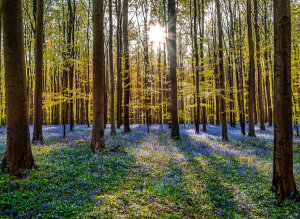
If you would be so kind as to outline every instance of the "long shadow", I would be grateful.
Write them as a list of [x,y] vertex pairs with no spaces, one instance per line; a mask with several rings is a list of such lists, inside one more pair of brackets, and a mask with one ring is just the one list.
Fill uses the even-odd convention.
[[[236,155],[230,153],[230,150],[221,150],[213,147],[204,142],[186,138],[185,141],[178,141],[173,143],[181,152],[185,154],[189,161],[195,165],[200,175],[203,169],[199,167],[200,165],[197,159],[198,155],[205,157],[224,181],[243,191],[254,203],[245,203],[250,209],[252,205],[256,205],[264,212],[264,216],[269,217],[267,212],[273,212],[274,205],[271,204],[275,202],[274,195],[269,191],[271,176],[267,177],[258,172],[255,167],[252,167],[235,159]],[[295,212],[299,211],[299,205],[292,203],[284,209]],[[276,210],[281,216],[289,214],[283,214],[282,208],[277,208]],[[247,214],[251,212],[251,208],[247,213],[247,209],[245,209]],[[255,156],[261,155],[263,158],[263,154],[255,154]],[[212,196],[211,199],[213,200],[216,198]],[[217,186],[212,187],[217,189]],[[232,194],[227,194],[232,197]],[[298,179],[298,185],[299,183],[299,177]],[[221,191],[222,187],[220,187]]]
[[[18,180],[8,174],[0,173],[0,216],[11,217],[36,217],[40,215],[44,217],[70,217],[78,214],[95,202],[95,197],[99,195],[107,193],[121,183],[126,177],[135,161],[134,155],[125,153],[97,154],[91,153],[89,149],[89,141],[82,141],[82,139],[87,138],[90,130],[82,130],[78,129],[77,133],[72,134],[67,142],[58,140],[48,141],[49,146],[34,146],[43,152],[44,147],[52,149],[36,155],[35,159],[38,169],[25,172],[26,180]],[[116,136],[118,143],[123,143],[127,140],[127,136]],[[133,145],[137,142],[139,137],[137,136],[130,139]],[[54,128],[50,131],[60,132]],[[108,141],[111,136],[107,136]],[[114,144],[112,139],[110,144]]]

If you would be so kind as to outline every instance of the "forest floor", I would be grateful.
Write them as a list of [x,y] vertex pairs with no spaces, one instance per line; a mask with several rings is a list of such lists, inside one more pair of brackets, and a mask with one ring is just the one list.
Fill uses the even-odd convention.
[[[270,191],[272,171],[273,143],[273,128],[268,126],[266,131],[259,131],[256,126],[257,138],[242,137],[239,127],[229,129],[229,143],[221,142],[221,127],[208,125],[208,132],[196,136],[193,125],[180,126],[181,140],[175,141],[170,138],[170,129],[165,125],[152,125],[148,135],[146,125],[131,125],[132,133],[126,134],[117,129],[117,136],[113,137],[109,135],[110,129],[105,130],[107,147],[111,148],[120,144],[124,150],[119,152],[95,154],[91,153],[89,149],[92,129],[85,126],[76,126],[74,131],[68,134],[67,138],[62,138],[62,126],[44,126],[45,145],[41,146],[37,145],[32,146],[35,162],[38,168],[25,173],[25,179],[20,180],[8,174],[0,173],[0,217],[101,217],[110,218],[114,217],[137,218],[157,217],[164,218],[225,218],[300,218],[300,204],[287,200],[278,207],[273,193]],[[300,138],[295,137],[294,145],[294,170],[297,186],[300,191]],[[4,156],[6,140],[6,131],[3,127],[0,131],[0,160]]]

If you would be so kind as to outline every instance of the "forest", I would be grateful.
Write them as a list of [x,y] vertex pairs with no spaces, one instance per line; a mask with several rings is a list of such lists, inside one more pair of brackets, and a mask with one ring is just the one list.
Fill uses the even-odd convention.
[[300,2],[295,0],[43,0],[0,0],[0,218],[300,218],[300,91]]

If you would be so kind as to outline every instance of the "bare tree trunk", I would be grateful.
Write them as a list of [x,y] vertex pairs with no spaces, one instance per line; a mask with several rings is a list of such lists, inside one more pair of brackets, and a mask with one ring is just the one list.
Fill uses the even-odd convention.
[[128,0],[124,0],[123,3],[123,33],[124,53],[124,60],[125,64],[124,65],[124,132],[131,132],[130,127],[129,115],[130,95],[130,74],[129,55],[129,51],[128,32]]
[[122,27],[121,5],[121,0],[117,0],[116,6],[117,16],[117,128],[120,129],[122,122],[122,97]]
[[240,8],[238,3],[237,1],[238,11],[238,15],[239,29],[238,48],[238,54],[239,54],[237,58],[238,69],[236,73],[236,80],[238,91],[237,93],[238,99],[239,114],[241,130],[242,133],[245,137],[246,132],[245,131],[245,121],[244,94],[244,83],[243,68],[242,49],[242,41],[243,43],[242,36],[242,30],[240,14]]
[[248,113],[249,121],[249,131],[248,135],[254,137],[255,137],[254,120],[253,116],[254,118],[255,99],[255,73],[254,54],[254,49],[252,37],[252,31],[251,12],[251,0],[247,0],[247,15],[248,35],[248,42],[249,50],[250,62],[249,81],[249,109]]
[[111,105],[110,111],[111,117],[111,135],[115,135],[116,134],[115,127],[114,107],[114,79],[113,60],[113,39],[112,41],[113,35],[113,29],[112,10],[112,1],[109,1],[109,56],[110,74],[110,85],[111,85],[110,89],[111,97],[110,101]]
[[177,139],[178,139],[180,135],[179,132],[178,117],[177,96],[177,76],[176,72],[177,68],[177,56],[176,51],[177,53],[176,42],[176,26],[177,20],[176,9],[176,5],[175,0],[169,0],[168,3],[168,13],[169,17],[168,28],[168,55],[170,63],[170,70],[169,76],[170,74],[171,90],[171,126],[172,130],[171,134],[172,138]]
[[256,52],[258,79],[258,98],[259,108],[260,124],[260,128],[261,130],[265,130],[265,121],[264,114],[263,97],[262,86],[261,65],[260,58],[261,60],[260,43],[260,37],[258,19],[258,0],[254,0],[254,22],[256,41]]
[[199,134],[200,115],[200,96],[199,81],[200,83],[199,74],[199,56],[198,49],[197,26],[197,0],[194,0],[194,26],[193,24],[194,32],[194,49],[195,67],[195,76],[196,94],[196,112],[195,125],[196,133]]
[[1,4],[2,12],[3,36],[4,47],[5,79],[7,114],[7,145],[5,155],[1,165],[1,169],[11,172],[15,175],[20,176],[25,169],[30,169],[34,167],[34,162],[31,149],[29,128],[28,123],[28,102],[26,92],[26,80],[25,61],[22,11],[21,0],[2,0]]
[[104,16],[103,7],[103,0],[94,0],[93,3],[93,125],[92,136],[91,149],[95,152],[103,150],[105,147],[104,124],[104,106],[105,84],[105,69],[104,44],[103,21]]
[[32,141],[35,143],[39,143],[42,144],[43,142],[43,134],[42,130],[43,120],[43,105],[42,107],[43,97],[43,16],[44,4],[43,0],[37,0],[36,23],[36,29],[35,27],[36,32],[35,37],[36,37],[35,42],[35,90],[34,113],[34,126],[33,137]]
[[227,126],[225,104],[225,78],[224,73],[223,54],[223,36],[222,19],[220,9],[220,5],[219,0],[215,0],[216,4],[217,11],[217,15],[218,19],[217,18],[218,28],[219,48],[219,65],[220,77],[221,101],[221,110],[222,132],[222,138],[224,141],[228,141]]
[[[269,126],[272,126],[273,117],[272,113],[272,102],[271,97],[270,78],[270,64],[268,58],[268,51],[269,50],[265,49],[264,56],[264,60],[266,76],[265,80],[266,86],[267,103],[268,107],[268,114]],[[267,20],[268,13],[267,0],[264,0],[264,29],[265,43],[265,47],[267,47],[270,42],[269,38],[269,34]]]
[[[204,46],[203,48],[204,40],[204,0],[202,0],[201,3],[202,8],[201,19],[201,35],[200,48],[201,66],[202,78],[202,82],[205,82],[204,69]],[[206,126],[207,122],[206,107],[206,99],[203,95],[202,100],[202,105],[203,103],[202,110],[202,119],[203,131],[206,132],[207,130]],[[200,15],[199,13],[199,17],[200,19]]]
[[280,202],[284,200],[284,198],[290,198],[296,201],[300,201],[300,197],[294,181],[293,170],[293,140],[292,117],[292,100],[291,77],[291,23],[290,0],[274,0],[274,81],[274,152],[273,175],[272,190],[275,192],[277,197]]
[[162,94],[163,90],[162,92],[162,78],[161,61],[161,45],[159,45],[158,54],[158,66],[159,82],[159,124],[162,124],[163,111],[162,106],[163,102],[162,101],[162,96],[163,98]]
[[86,97],[86,103],[85,101],[86,107],[86,118],[85,118],[87,126],[89,127],[90,126],[89,117],[89,103],[90,85],[90,54],[89,37],[90,19],[90,14],[91,4],[90,0],[88,0],[88,18],[87,35],[87,74]]

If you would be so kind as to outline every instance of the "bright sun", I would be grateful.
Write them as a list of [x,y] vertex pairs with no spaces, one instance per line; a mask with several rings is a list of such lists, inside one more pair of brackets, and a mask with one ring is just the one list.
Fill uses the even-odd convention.
[[164,43],[166,37],[165,28],[158,24],[155,24],[150,26],[149,37],[150,43],[153,43],[153,46],[156,48],[160,47],[159,46],[159,44],[163,44],[163,41]]

